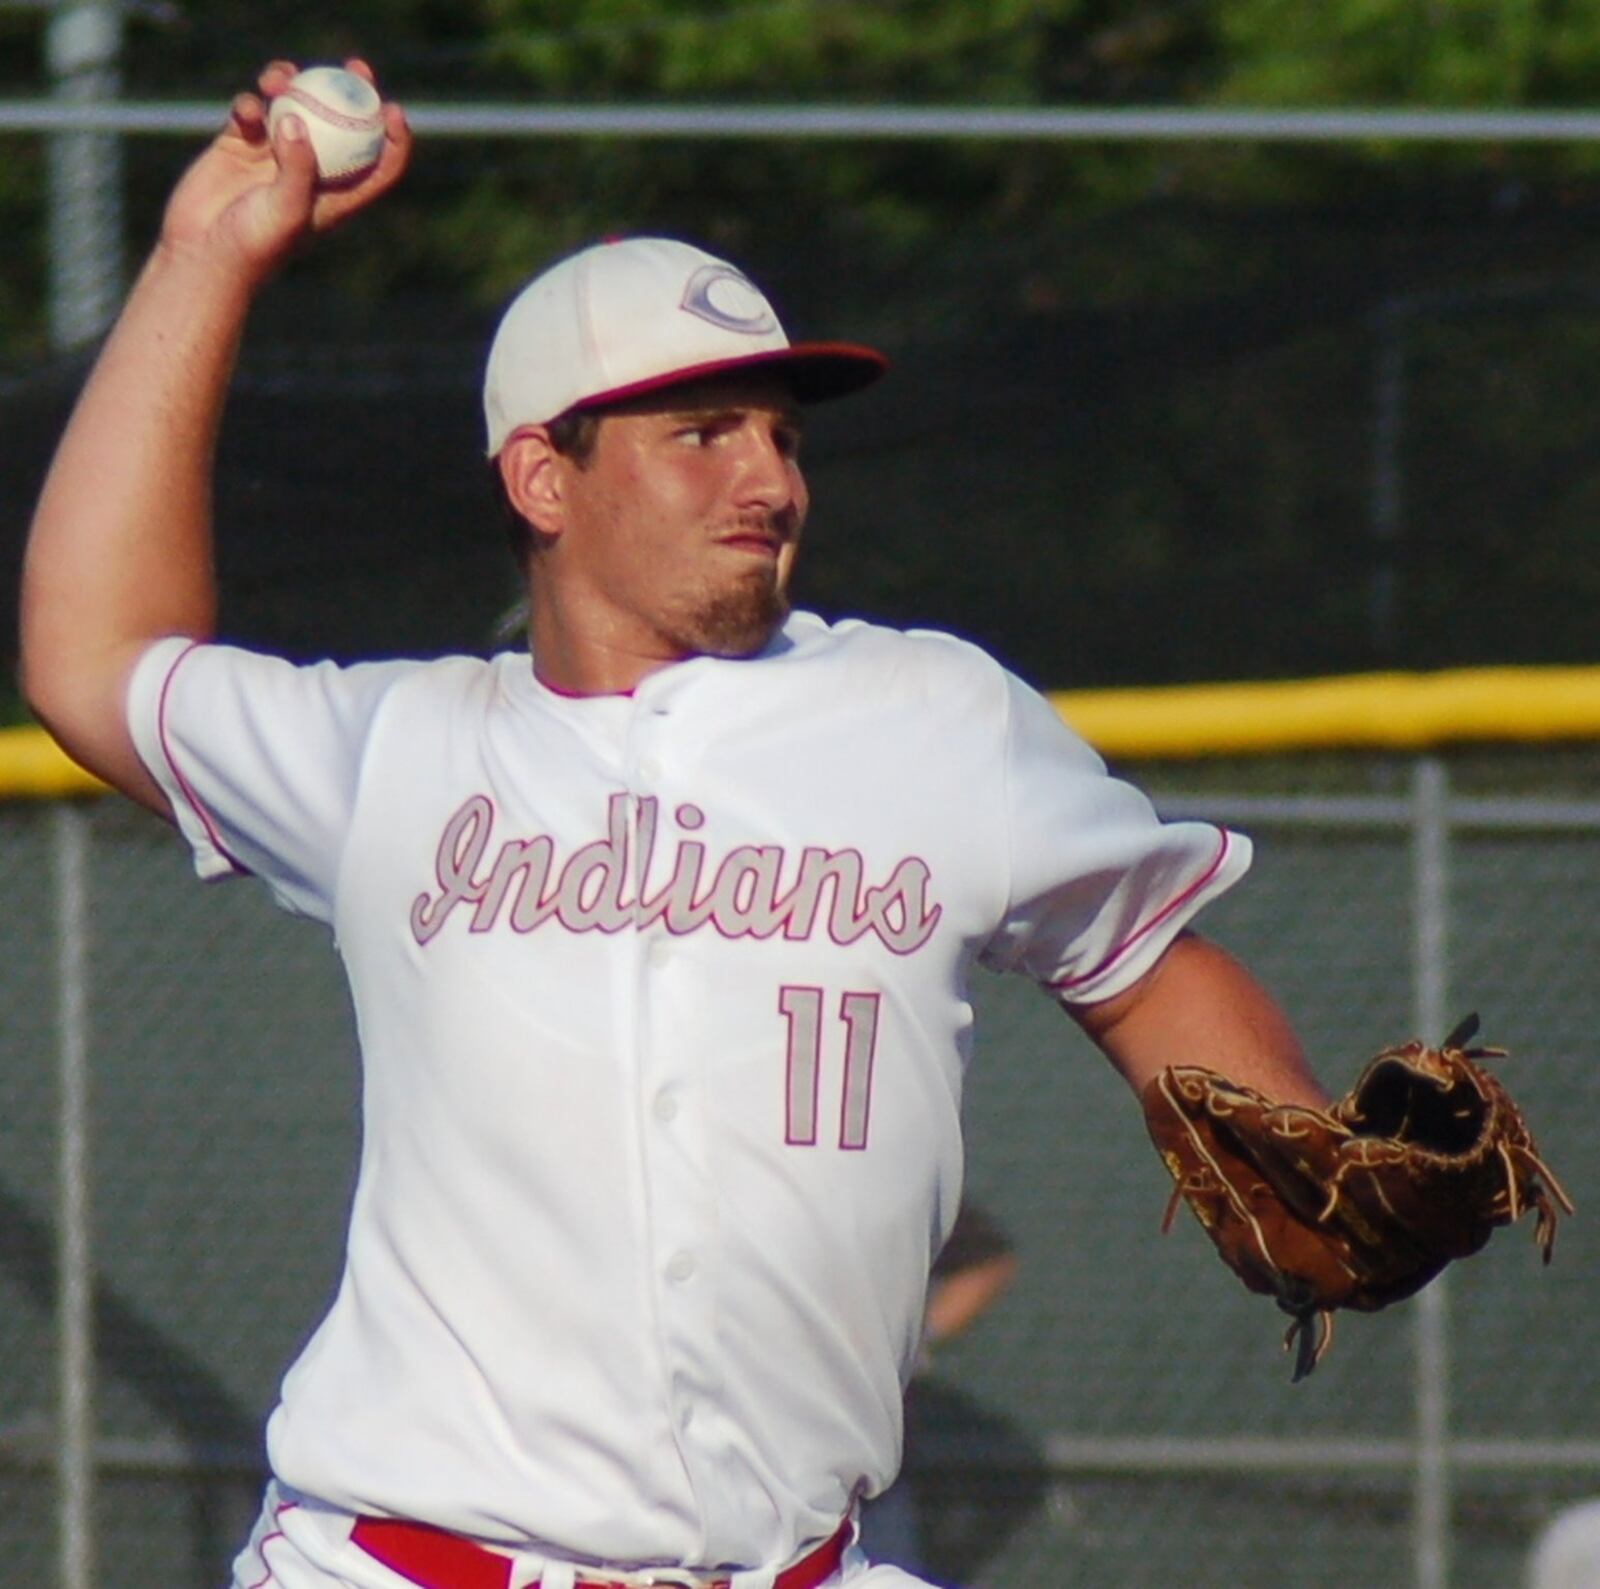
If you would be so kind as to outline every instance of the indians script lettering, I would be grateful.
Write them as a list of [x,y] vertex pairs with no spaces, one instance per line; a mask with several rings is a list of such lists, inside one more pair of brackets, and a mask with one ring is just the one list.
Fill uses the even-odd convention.
[[[929,867],[915,856],[900,859],[881,882],[872,881],[860,851],[806,846],[794,860],[782,845],[738,845],[713,856],[699,836],[706,814],[693,804],[681,804],[664,819],[655,797],[611,796],[604,835],[561,855],[548,834],[496,839],[494,804],[483,794],[468,798],[443,828],[434,859],[435,887],[416,896],[409,916],[417,942],[427,945],[458,911],[473,934],[504,928],[526,934],[553,922],[571,933],[641,930],[659,925],[678,935],[708,929],[727,937],[808,939],[818,931],[845,945],[872,935],[895,954],[911,954],[929,942],[942,911],[931,899]],[[658,846],[665,865],[655,868]]]

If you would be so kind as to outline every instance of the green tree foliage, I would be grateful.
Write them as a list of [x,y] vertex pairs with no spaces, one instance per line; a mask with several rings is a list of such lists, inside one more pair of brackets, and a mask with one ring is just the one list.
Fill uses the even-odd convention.
[[[309,60],[370,53],[401,98],[424,100],[529,99],[551,102],[768,103],[821,102],[970,105],[1263,104],[1503,105],[1582,102],[1600,67],[1600,12],[1561,0],[350,0],[334,9],[300,0],[144,1],[126,13],[125,92],[131,97],[227,98],[274,54]],[[1306,194],[1346,181],[1350,157],[1157,146],[1079,145],[1063,149],[949,143],[813,145],[596,142],[425,147],[407,203],[340,251],[340,275],[360,295],[445,284],[485,304],[502,297],[533,258],[606,231],[672,223],[736,251],[759,229],[776,245],[824,226],[869,239],[891,259],[910,260],[940,242],[1027,213],[1042,235],[1095,209],[1136,203],[1153,190],[1217,197]],[[42,251],[42,162],[33,151],[7,163],[0,213],[12,243],[0,268],[0,353],[40,347]],[[45,89],[42,15],[0,8],[0,84],[14,93]],[[133,153],[131,223],[135,250],[148,235],[175,161],[170,143],[140,140]],[[1361,160],[1457,167],[1484,155],[1366,151]]]
[[1600,63],[1600,18],[1591,8],[1560,0],[1224,0],[1214,8],[1219,66],[1217,96],[1239,103],[1284,105],[1393,104],[1449,107],[1589,104]]
[[1056,57],[1086,26],[1081,0],[891,0],[877,4],[853,0],[708,0],[661,4],[643,0],[560,0],[551,6],[523,0],[490,0],[490,36],[496,49],[549,91],[584,98],[617,92],[673,98],[729,98],[778,102],[798,100],[1035,103],[1046,93]]

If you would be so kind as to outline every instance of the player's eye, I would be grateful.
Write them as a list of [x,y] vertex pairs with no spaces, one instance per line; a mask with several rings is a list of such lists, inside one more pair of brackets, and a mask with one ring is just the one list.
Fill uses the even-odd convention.
[[674,431],[674,439],[692,447],[704,447],[710,445],[721,432],[721,427],[711,422],[698,422],[681,426]]

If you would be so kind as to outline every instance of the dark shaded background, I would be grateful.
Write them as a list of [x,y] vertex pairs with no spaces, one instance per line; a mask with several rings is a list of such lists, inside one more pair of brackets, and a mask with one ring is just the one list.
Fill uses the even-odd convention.
[[[725,248],[767,284],[796,334],[863,338],[893,355],[891,377],[866,396],[815,411],[806,449],[816,503],[798,597],[805,605],[967,633],[1046,687],[1293,676],[1372,668],[1594,661],[1600,437],[1591,373],[1600,344],[1595,186],[1476,171],[1423,179],[1325,153],[1311,156],[1319,197],[1245,204],[1161,198],[1039,223],[1025,213],[914,248],[893,247],[847,212],[753,220]],[[423,154],[394,213],[374,212],[374,235],[334,237],[267,291],[252,326],[222,444],[218,494],[225,624],[229,636],[309,657],[484,649],[515,590],[481,461],[478,372],[496,312],[414,263],[374,292],[371,264],[484,148],[445,144]],[[14,364],[0,385],[0,599],[9,607],[30,503],[83,364]],[[184,152],[154,140],[131,146],[134,225],[154,227],[155,199]],[[739,192],[764,146],[667,146],[661,161],[696,160]],[[666,214],[641,213],[631,230],[678,230]],[[1071,162],[1071,150],[1019,150],[1017,160]],[[559,143],[543,159],[581,161]]]

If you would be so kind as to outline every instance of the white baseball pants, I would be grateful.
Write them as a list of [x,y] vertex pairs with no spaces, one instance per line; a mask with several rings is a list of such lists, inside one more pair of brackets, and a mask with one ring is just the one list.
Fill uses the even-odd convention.
[[[231,1589],[416,1589],[410,1582],[381,1564],[349,1540],[351,1515],[271,1483],[267,1488],[262,1512],[249,1540],[234,1563]],[[857,1547],[850,1547],[839,1570],[824,1582],[822,1589],[937,1589],[931,1584],[896,1567],[870,1564]],[[513,1576],[512,1589],[538,1583],[542,1589],[568,1589],[574,1572],[567,1563],[530,1564],[526,1573]],[[737,1574],[732,1577],[732,1589],[770,1589],[771,1574],[763,1571]]]

